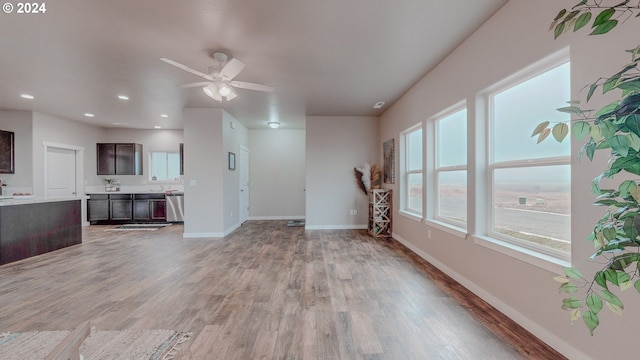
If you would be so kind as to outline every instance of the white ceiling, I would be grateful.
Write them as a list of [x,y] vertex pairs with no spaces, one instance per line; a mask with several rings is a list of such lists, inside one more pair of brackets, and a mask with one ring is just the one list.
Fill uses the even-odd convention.
[[[379,115],[502,6],[505,0],[186,0],[57,0],[46,2],[46,14],[0,14],[0,109],[32,110],[102,126],[148,129],[156,125],[171,129],[182,129],[182,109],[190,107],[223,108],[249,128],[266,128],[267,120],[279,120],[284,128],[304,128],[304,115],[325,116]],[[238,89],[239,98],[221,104],[209,98],[198,88],[179,88],[183,84],[200,81],[198,77],[160,61],[160,57],[167,57],[203,72],[215,64],[208,51],[222,49],[245,63],[246,67],[234,80],[262,83],[275,86],[275,92],[267,93]],[[378,100],[387,104],[380,111],[372,108]],[[19,96],[24,93],[35,95],[35,100],[25,100]],[[116,99],[119,94],[130,96],[128,101]],[[96,114],[92,119],[84,116],[86,112]]]

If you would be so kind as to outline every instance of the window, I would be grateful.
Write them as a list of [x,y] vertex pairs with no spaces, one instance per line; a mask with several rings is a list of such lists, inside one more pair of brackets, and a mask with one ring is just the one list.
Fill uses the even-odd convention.
[[402,198],[401,209],[411,214],[421,216],[423,211],[423,176],[422,174],[423,164],[422,127],[419,125],[408,130],[401,134],[401,138],[403,141],[403,152],[404,156],[402,186],[401,190]]
[[150,163],[149,180],[154,181],[170,182],[179,181],[180,177],[180,156],[179,152],[174,152],[154,151],[150,153]]
[[552,139],[536,145],[537,138],[529,137],[532,131],[541,121],[561,122],[569,120],[569,116],[554,109],[566,106],[566,101],[570,99],[570,64],[565,59],[564,63],[549,64],[543,72],[518,83],[512,82],[507,86],[489,94],[490,148],[489,177],[490,195],[488,235],[546,254],[567,259],[570,249],[570,138],[566,137],[561,144]]
[[434,217],[438,220],[457,226],[466,228],[467,216],[467,119],[466,108],[435,120],[436,161],[434,169],[435,199],[435,210]]

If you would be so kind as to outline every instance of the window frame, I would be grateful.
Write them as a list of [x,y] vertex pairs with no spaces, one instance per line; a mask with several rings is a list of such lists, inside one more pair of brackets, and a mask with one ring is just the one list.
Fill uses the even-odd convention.
[[[425,132],[422,121],[421,122],[405,130],[400,133],[401,147],[402,150],[401,155],[401,186],[400,190],[401,195],[400,200],[400,213],[407,215],[418,220],[422,220],[425,212],[424,194],[425,188],[425,175],[424,171],[425,151],[425,143],[424,138]],[[409,156],[410,153],[409,148],[410,143],[409,139],[411,135],[418,131],[421,131],[420,142],[421,140],[421,158],[422,156],[421,167],[418,169],[413,169],[409,170],[410,157]],[[410,195],[409,176],[415,174],[420,174],[422,177],[421,187],[423,192],[421,209],[410,208]]]
[[[153,183],[160,184],[175,184],[180,183],[182,175],[181,175],[178,167],[178,177],[173,179],[154,180],[153,177],[157,173],[153,171],[153,154],[160,153],[165,153],[165,162],[167,165],[167,175],[169,169],[168,165],[169,161],[169,155],[172,154],[179,156],[180,152],[171,150],[150,150],[148,156],[149,162],[148,181]],[[179,167],[179,160],[178,165]]]
[[[488,129],[485,140],[487,148],[487,175],[486,184],[487,198],[485,212],[488,216],[485,220],[486,237],[497,240],[498,244],[502,243],[508,248],[523,249],[525,253],[556,263],[568,264],[571,258],[571,249],[567,252],[539,245],[525,240],[499,233],[495,229],[495,170],[552,166],[571,166],[571,152],[567,155],[515,160],[495,161],[495,107],[494,98],[498,94],[524,83],[561,66],[571,63],[568,49],[538,62],[506,79],[484,92],[485,103],[487,111],[486,118]],[[570,134],[565,140],[571,142]]]
[[[461,171],[465,171],[465,177],[468,182],[468,156],[466,156],[466,164],[462,165],[456,165],[440,166],[439,161],[439,145],[440,123],[441,121],[462,111],[465,111],[465,123],[468,123],[468,109],[464,101],[455,105],[433,117],[430,121],[433,122],[433,127],[434,131],[433,138],[433,158],[432,156],[433,166],[430,178],[433,185],[432,193],[433,195],[433,212],[432,216],[433,220],[452,226],[461,230],[466,231],[468,222],[457,221],[440,215],[439,211],[440,207],[440,187],[439,174],[446,172]],[[468,126],[465,134],[465,153],[468,154]],[[468,202],[468,191],[465,200],[465,208],[467,208]]]

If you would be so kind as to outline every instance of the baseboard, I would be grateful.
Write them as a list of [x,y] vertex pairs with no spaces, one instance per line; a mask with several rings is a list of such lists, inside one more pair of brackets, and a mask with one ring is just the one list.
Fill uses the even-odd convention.
[[452,278],[457,282],[482,299],[540,339],[565,356],[570,359],[575,359],[596,360],[564,341],[559,340],[557,336],[551,333],[545,328],[513,308],[505,303],[501,300],[458,273],[454,271],[443,263],[432,257],[405,239],[404,239],[393,232],[392,237],[416,254]]
[[294,215],[290,216],[251,216],[247,219],[249,220],[304,220],[306,216],[302,215]]
[[183,233],[183,238],[221,238],[225,236],[225,233],[222,233],[218,232],[216,233]]
[[367,229],[367,225],[353,225],[347,224],[345,225],[305,225],[305,230],[352,230]]
[[225,236],[229,235],[231,233],[237,229],[242,225],[238,223],[229,228],[225,230],[224,235]]

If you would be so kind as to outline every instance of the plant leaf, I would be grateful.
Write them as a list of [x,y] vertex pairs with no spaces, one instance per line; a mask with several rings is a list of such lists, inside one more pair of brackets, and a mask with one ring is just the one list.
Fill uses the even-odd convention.
[[580,309],[572,309],[570,313],[570,319],[572,326],[574,322],[581,318],[581,313]]
[[586,311],[583,316],[583,320],[585,324],[589,330],[591,335],[593,336],[593,331],[599,324],[599,320],[597,314],[596,314],[591,311]]
[[621,156],[623,157],[627,157],[629,152],[630,145],[626,135],[615,135],[609,139],[609,145],[611,145],[612,149],[616,152]]
[[[595,19],[593,23],[592,28],[594,28],[608,21],[615,13],[615,9],[611,8],[609,8],[600,12]],[[565,12],[566,14],[566,9]]]
[[599,119],[603,119],[607,117],[612,116],[620,103],[621,102],[617,100],[601,108],[594,116]]
[[563,267],[563,271],[568,278],[573,279],[582,279],[583,275],[582,274],[578,269],[571,267]]
[[636,202],[640,202],[640,187],[636,187],[636,188],[629,190],[630,195],[631,195]]
[[586,300],[586,304],[590,311],[591,311],[596,314],[600,312],[600,311],[603,307],[603,303],[601,299],[601,298],[594,294],[592,294],[588,296]]
[[607,290],[604,289],[599,292],[604,300],[613,305],[615,305],[623,309],[623,305],[619,298],[614,294]]
[[578,291],[578,287],[576,285],[569,282],[562,284],[559,288],[560,291],[566,293],[573,293]]
[[603,85],[603,94],[615,88],[616,88],[617,83],[620,79],[621,75],[617,74],[612,77],[606,80]]
[[599,35],[604,34],[608,32],[616,26],[617,26],[618,22],[618,21],[614,19],[615,20],[609,20],[597,26],[590,34],[591,35]]
[[566,107],[559,108],[556,110],[562,112],[567,113],[571,113],[581,115],[583,115],[583,112],[579,107],[575,106],[570,106]]
[[639,292],[637,293],[640,293],[640,278],[638,281],[637,279],[634,283],[634,285],[635,289]]
[[589,86],[589,90],[587,96],[587,102],[588,102],[594,93],[598,86],[597,82],[594,83]]
[[[593,161],[593,158],[595,153],[596,147],[596,143],[594,142],[590,142],[586,147],[586,154],[590,161]],[[594,128],[598,128],[596,127],[592,127],[592,129]]]
[[582,304],[581,300],[577,299],[575,297],[571,297],[563,299],[563,304],[562,308],[565,309],[575,309],[579,308],[583,305]]
[[625,125],[629,130],[631,132],[637,136],[640,136],[640,115],[636,114],[632,114],[632,115],[627,116],[625,121]]
[[539,134],[545,129],[547,128],[550,122],[549,121],[545,121],[541,123],[537,125],[537,126],[534,130],[531,136],[532,137]]
[[567,12],[567,10],[565,9],[561,9],[554,19],[555,20],[553,21],[558,20],[564,16]]
[[582,141],[590,132],[591,125],[587,122],[583,121],[578,121],[572,125],[572,132],[578,141]]
[[619,189],[620,195],[623,199],[631,195],[631,192],[637,188],[637,185],[635,181],[629,180],[625,180],[620,184]]
[[[553,128],[552,132],[553,136],[558,142],[562,142],[565,139],[569,132],[569,128],[567,124],[565,123],[557,123]],[[627,142],[627,151],[628,149],[628,144]]]
[[540,143],[550,135],[552,129],[546,128],[540,134],[538,138],[537,143],[538,144]]
[[583,27],[588,24],[591,19],[592,15],[591,12],[586,12],[579,16],[575,24],[573,32],[574,31],[575,32],[582,28]]
[[615,314],[619,316],[622,316],[622,308],[619,307],[615,305],[608,302],[606,304],[609,309]]
[[604,277],[604,272],[600,271],[599,271],[595,273],[594,279],[598,285],[599,285],[605,289],[608,289],[605,276]]
[[565,22],[561,22],[555,27],[554,32],[554,39],[556,39],[564,32],[565,26]]
[[590,134],[592,139],[597,142],[598,141],[603,137],[601,128],[597,126],[591,126],[590,130]]
[[560,283],[568,283],[570,281],[567,277],[561,276],[557,276],[552,279]]

